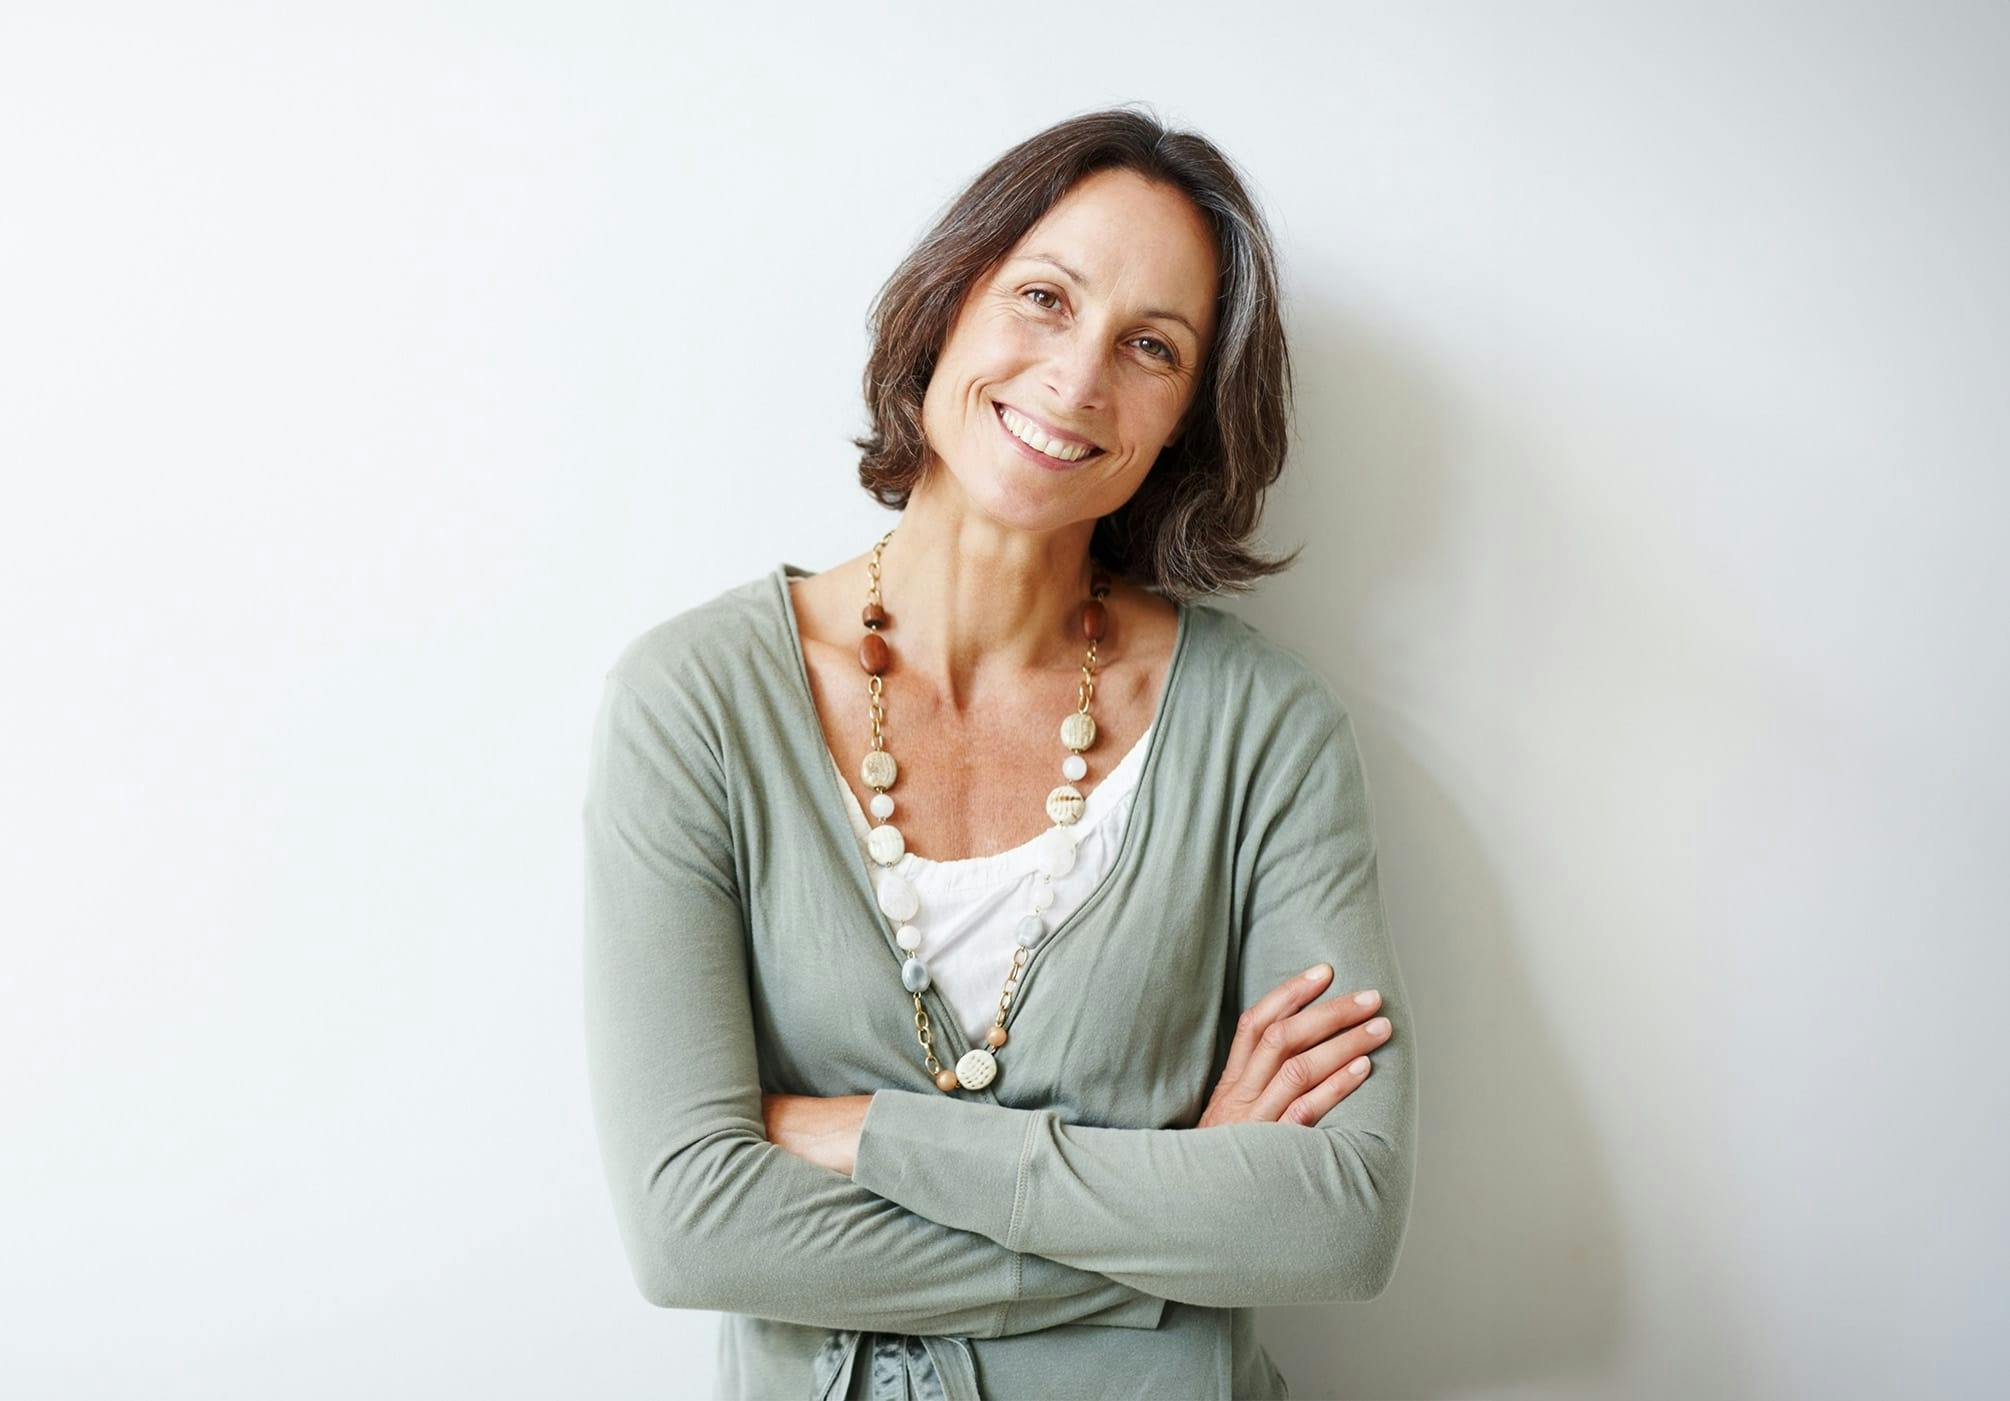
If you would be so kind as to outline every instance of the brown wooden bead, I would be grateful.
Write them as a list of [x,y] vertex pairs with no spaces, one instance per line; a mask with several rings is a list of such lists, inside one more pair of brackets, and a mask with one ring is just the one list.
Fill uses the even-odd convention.
[[885,627],[888,621],[887,615],[881,604],[874,602],[868,602],[862,611],[862,623],[869,629],[877,629]]
[[1083,604],[1081,616],[1082,630],[1086,640],[1101,641],[1105,635],[1107,623],[1107,613],[1105,605],[1101,602],[1092,600]]
[[861,640],[859,655],[863,669],[870,675],[880,675],[889,668],[891,657],[890,650],[884,638],[876,632],[868,632]]
[[955,1092],[959,1087],[960,1083],[954,1070],[945,1068],[937,1073],[934,1078],[937,1088],[945,1092]]

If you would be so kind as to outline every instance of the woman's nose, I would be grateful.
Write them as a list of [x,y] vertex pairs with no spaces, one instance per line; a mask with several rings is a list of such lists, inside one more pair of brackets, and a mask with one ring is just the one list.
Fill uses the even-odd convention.
[[1100,406],[1105,390],[1105,380],[1109,370],[1109,359],[1101,338],[1077,333],[1064,338],[1054,349],[1045,369],[1047,387],[1058,403],[1074,408],[1092,408]]

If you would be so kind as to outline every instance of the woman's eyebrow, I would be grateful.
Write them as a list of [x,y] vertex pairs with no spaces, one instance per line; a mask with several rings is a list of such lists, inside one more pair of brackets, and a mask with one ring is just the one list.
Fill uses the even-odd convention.
[[[1044,252],[1033,252],[1022,255],[1023,260],[1040,261],[1050,264],[1087,290],[1094,292],[1094,285],[1080,273],[1052,255]],[[1200,333],[1190,320],[1180,312],[1166,309],[1153,309],[1141,313],[1145,317],[1166,319],[1178,322],[1198,339]]]
[[1093,285],[1084,275],[1050,254],[1042,252],[1035,252],[1022,255],[1026,260],[1046,262],[1059,270],[1088,290],[1094,290]]

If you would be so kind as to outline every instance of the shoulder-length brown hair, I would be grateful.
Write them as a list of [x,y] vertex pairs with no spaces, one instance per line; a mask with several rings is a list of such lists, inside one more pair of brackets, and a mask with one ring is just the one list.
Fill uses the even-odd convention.
[[900,510],[927,468],[929,454],[922,427],[923,394],[964,297],[1079,180],[1104,169],[1124,168],[1184,192],[1212,226],[1218,260],[1217,331],[1183,426],[1124,505],[1096,522],[1090,553],[1109,569],[1176,600],[1252,587],[1258,578],[1288,569],[1304,546],[1281,558],[1265,558],[1250,550],[1267,488],[1279,477],[1287,457],[1291,386],[1288,350],[1279,312],[1276,261],[1266,224],[1229,157],[1197,133],[1171,130],[1135,103],[1065,119],[1008,150],[961,192],[880,289],[871,308],[872,349],[863,378],[872,431],[852,441],[861,451],[859,483],[881,503]]

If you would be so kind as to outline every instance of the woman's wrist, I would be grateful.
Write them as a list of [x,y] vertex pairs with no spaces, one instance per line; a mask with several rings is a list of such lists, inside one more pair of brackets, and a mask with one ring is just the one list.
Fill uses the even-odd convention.
[[847,1176],[852,1172],[866,1112],[871,1102],[871,1095],[821,1097],[805,1095],[763,1095],[763,1112],[768,1140],[791,1153]]

